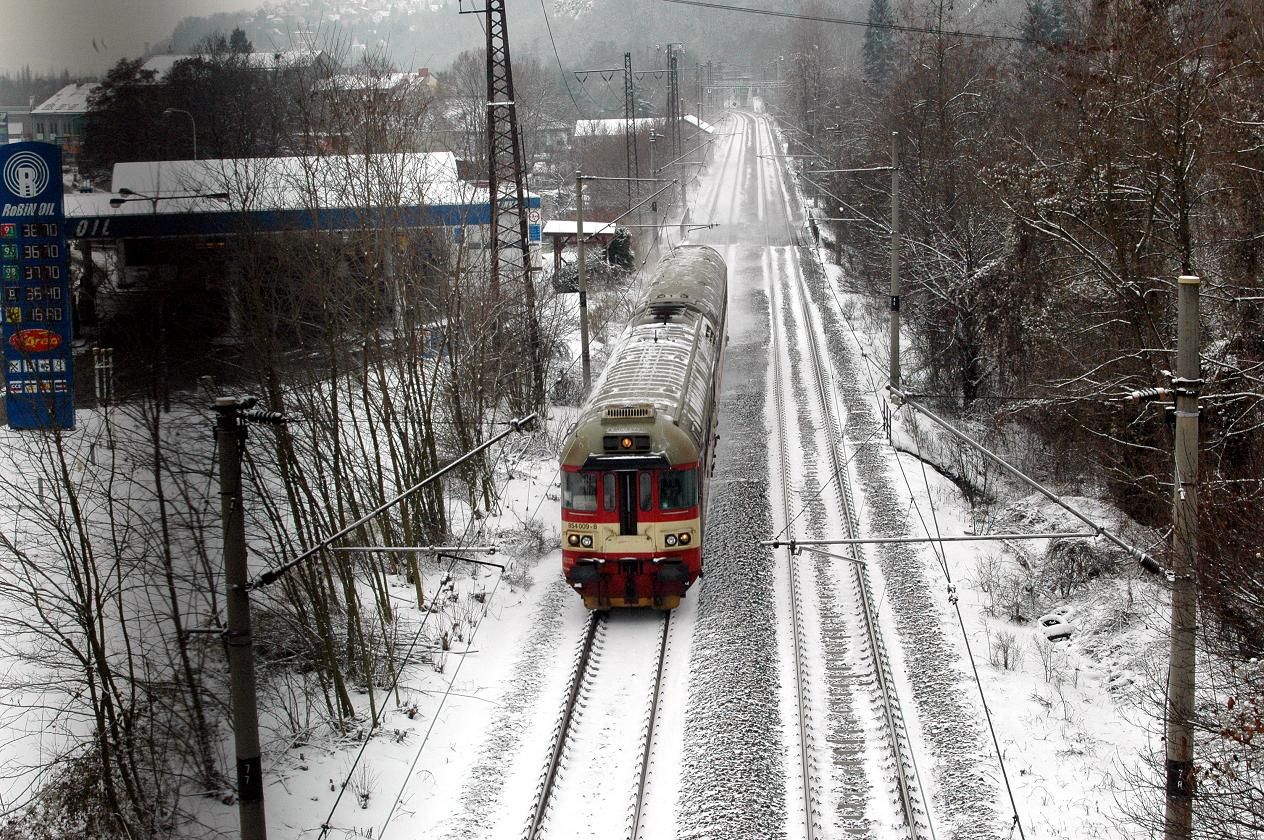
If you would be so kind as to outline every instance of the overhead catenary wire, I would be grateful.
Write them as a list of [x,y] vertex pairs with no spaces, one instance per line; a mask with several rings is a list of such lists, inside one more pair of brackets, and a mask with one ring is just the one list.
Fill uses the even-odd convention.
[[[432,733],[447,699],[455,694],[453,688],[466,659],[462,657],[455,668],[413,759],[382,825],[380,837],[384,835],[404,794],[413,771]],[[367,746],[368,742],[379,723],[382,712],[378,712],[372,721],[355,759],[345,773],[345,779],[321,829],[322,839],[333,827],[331,821],[345,789]],[[404,665],[409,662],[424,629],[426,621],[432,613],[438,601],[437,597],[433,597],[429,608],[412,639],[385,695],[389,695],[396,688],[403,673]],[[464,544],[478,520],[471,516],[467,521],[464,533],[455,548],[459,551],[470,549]],[[489,599],[494,597],[504,576],[504,567],[499,564],[487,564],[501,568],[496,581],[488,595]],[[486,615],[485,611],[471,630],[467,647],[472,645]],[[510,470],[506,469],[506,476],[500,487],[498,498],[503,496],[511,477]],[[448,564],[446,576],[450,576],[458,559],[454,557]],[[493,465],[505,461],[506,457],[503,450]]]
[[274,582],[295,567],[403,500],[411,496],[514,432],[521,431],[536,419],[537,414],[533,413],[523,418],[511,421],[511,427],[459,457],[416,484],[393,497],[335,533],[326,537],[293,559],[281,565],[265,571],[246,585],[246,589],[256,589]]
[[545,0],[540,0],[542,12],[546,26],[546,29],[559,71],[569,98],[570,98],[575,108],[577,116],[583,117],[583,111],[580,107],[570,87],[569,82],[566,77],[566,73],[561,61],[553,34]]
[[[944,540],[938,521],[933,493],[930,488],[925,459],[921,451],[920,438],[913,436],[917,449],[916,457],[921,468],[934,537],[914,493],[903,464],[897,454],[895,460],[913,507],[929,539],[929,545],[945,577],[949,602],[953,607],[976,685],[1000,770],[1011,808],[1012,819],[1011,832],[1016,828],[1021,838],[1026,838],[1006,766],[990,711],[960,607],[956,589],[942,544]],[[872,391],[876,399],[881,397],[871,368],[866,368]],[[854,327],[848,321],[848,327],[859,346]],[[837,296],[830,284],[837,305]],[[1096,534],[1101,530],[1095,527]]]
[[970,38],[1041,45],[1047,43],[1042,40],[1028,37],[935,28],[889,23],[884,23],[781,11],[743,7],[700,0],[662,0],[669,3],[743,13],[777,17],[899,32],[913,34],[925,34],[946,37]]
[[[325,838],[333,827],[332,819],[350,782],[351,778],[380,722],[385,709],[379,707],[370,721],[354,758],[346,771],[344,780],[338,787],[337,794],[325,819],[321,824],[319,838]],[[391,684],[384,693],[384,697],[389,696],[396,686],[428,621],[439,601],[437,596],[430,599],[430,604],[393,676]],[[455,558],[449,561],[446,573],[449,577],[457,561]]]
[[[950,602],[955,612],[969,659],[998,763],[1011,807],[1012,815],[1011,833],[1016,826],[1020,838],[1026,838],[1009,778],[1003,753],[999,745],[999,739],[996,733],[987,699],[979,675],[972,648],[961,611],[955,585],[952,581],[951,572],[941,545],[935,552],[938,557],[946,579]],[[930,489],[928,476],[926,470],[926,460],[921,456],[920,441],[917,441],[918,450],[917,457],[921,467],[933,524],[937,536],[940,532],[935,506],[934,496]],[[902,465],[900,474],[904,475]],[[913,490],[909,486],[910,496]],[[905,475],[906,487],[908,483]]]
[[[979,677],[972,650],[965,632],[964,621],[958,604],[955,590],[945,556],[941,552],[935,542],[935,538],[931,538],[931,547],[948,582],[950,601],[953,605],[962,631],[971,665],[984,707],[985,714],[1011,806],[1013,817],[1011,831],[1016,827],[1021,837],[1025,837],[1003,758]],[[929,487],[929,479],[925,471],[925,460],[920,457],[920,440],[918,444],[919,449],[918,456],[927,490],[928,502],[931,508],[931,518],[935,534],[942,545],[942,536],[934,506],[934,498]],[[903,465],[897,455],[896,461],[910,497],[926,532],[929,538],[931,532],[917,502]],[[865,367],[874,397],[881,399],[871,368]],[[839,311],[843,311],[832,284],[827,282]],[[860,343],[852,325],[844,318],[858,346]],[[862,562],[853,557],[843,558],[855,562]],[[814,248],[811,253],[819,260],[819,255]],[[915,771],[920,779],[920,774],[915,766]]]

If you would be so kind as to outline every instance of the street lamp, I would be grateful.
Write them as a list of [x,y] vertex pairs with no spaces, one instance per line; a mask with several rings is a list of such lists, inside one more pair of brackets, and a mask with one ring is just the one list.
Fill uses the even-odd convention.
[[165,116],[175,113],[182,113],[188,117],[192,126],[193,157],[194,161],[198,159],[197,140],[197,131],[195,119],[189,111],[183,109],[173,108],[167,108],[161,113]]
[[119,196],[109,199],[109,205],[113,208],[117,209],[127,202],[144,200],[152,203],[154,213],[157,213],[157,202],[161,200],[205,198],[226,201],[231,197],[228,192],[205,193],[195,192],[173,194],[157,195],[152,196],[137,192],[122,186],[118,191]]
[[[131,201],[151,201],[152,212],[156,215],[158,211],[158,204],[160,200],[205,198],[226,201],[230,197],[227,192],[207,193],[192,192],[162,195],[148,195],[134,191],[122,186],[118,191],[119,197],[112,197],[109,201],[110,207],[116,209]],[[158,362],[162,396],[162,412],[170,412],[170,397],[166,347],[167,343],[165,314],[163,300],[159,297],[158,304],[159,338],[159,358]]]

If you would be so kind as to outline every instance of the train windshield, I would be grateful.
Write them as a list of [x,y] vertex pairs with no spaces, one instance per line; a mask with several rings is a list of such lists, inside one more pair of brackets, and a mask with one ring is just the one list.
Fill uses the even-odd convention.
[[597,507],[597,493],[598,473],[592,472],[563,472],[563,507],[579,511],[595,511]]
[[683,470],[662,472],[659,477],[659,491],[660,509],[665,510],[683,509],[697,505],[698,486],[696,469]]

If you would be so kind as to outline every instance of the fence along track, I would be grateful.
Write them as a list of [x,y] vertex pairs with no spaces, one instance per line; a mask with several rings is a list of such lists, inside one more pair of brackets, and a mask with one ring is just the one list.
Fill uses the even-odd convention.
[[[612,620],[610,612],[594,612],[589,615],[587,627],[577,648],[563,705],[559,712],[547,761],[541,771],[533,812],[522,834],[523,840],[535,840],[549,833],[546,829],[550,805],[557,791],[564,756],[574,734],[577,704],[597,679],[595,675],[600,658],[599,652]],[[657,645],[657,660],[652,669],[654,676],[647,706],[647,714],[641,730],[639,762],[636,775],[636,781],[624,836],[633,839],[639,826],[649,780],[648,765],[664,671],[665,654],[670,623],[670,613],[664,613]]]

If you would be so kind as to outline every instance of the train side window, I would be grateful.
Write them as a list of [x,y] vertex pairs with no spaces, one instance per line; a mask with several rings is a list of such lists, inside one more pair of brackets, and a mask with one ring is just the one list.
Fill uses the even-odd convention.
[[603,500],[602,505],[604,510],[610,512],[616,511],[616,481],[614,473],[605,473],[602,480],[603,484]]
[[639,473],[639,499],[641,511],[650,511],[652,508],[652,480],[651,473],[643,471]]
[[580,511],[595,511],[597,507],[597,485],[598,473],[590,472],[568,472],[563,473],[563,506],[569,509]]
[[689,508],[697,504],[697,470],[692,468],[687,470],[664,471],[659,478],[659,489],[660,509],[669,510]]

